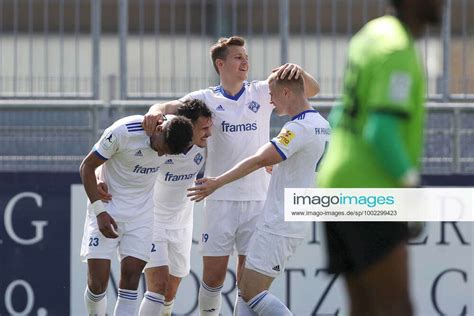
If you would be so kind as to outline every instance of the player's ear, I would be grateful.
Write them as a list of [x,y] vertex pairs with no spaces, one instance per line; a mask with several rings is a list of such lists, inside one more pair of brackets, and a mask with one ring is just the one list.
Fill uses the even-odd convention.
[[222,66],[223,68],[224,60],[222,59],[216,59],[215,63],[217,68],[220,69]]

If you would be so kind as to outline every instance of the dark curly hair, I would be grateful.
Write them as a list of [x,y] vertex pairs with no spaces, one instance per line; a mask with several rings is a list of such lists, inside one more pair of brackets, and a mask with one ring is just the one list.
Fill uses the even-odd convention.
[[164,131],[164,138],[166,144],[170,150],[170,154],[179,154],[185,152],[191,145],[193,134],[193,129],[191,121],[187,118],[182,116],[177,116],[171,118],[169,122],[168,122]]
[[183,105],[178,108],[176,115],[183,116],[191,120],[193,124],[201,117],[212,118],[212,113],[211,111],[204,102],[198,99],[191,99],[183,102]]

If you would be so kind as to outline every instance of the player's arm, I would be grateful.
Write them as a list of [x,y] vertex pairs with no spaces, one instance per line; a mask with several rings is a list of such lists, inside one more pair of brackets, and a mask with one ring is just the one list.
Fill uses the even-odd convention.
[[188,196],[191,197],[191,200],[199,202],[222,186],[241,178],[253,172],[258,169],[263,167],[277,164],[283,161],[283,157],[271,143],[268,143],[260,148],[255,154],[241,161],[232,168],[220,176],[213,178],[204,178],[196,180],[197,186],[188,189]]
[[147,135],[151,135],[155,129],[157,125],[163,124],[163,114],[175,114],[177,110],[182,104],[182,102],[178,100],[174,100],[163,103],[157,103],[152,105],[149,110],[145,115],[142,124],[145,131]]
[[299,78],[299,76],[303,76],[304,81],[304,85],[305,95],[308,98],[312,97],[316,95],[320,92],[320,88],[319,84],[315,78],[304,70],[299,65],[291,63],[287,63],[283,65],[272,70],[272,73],[277,72],[278,77],[281,79],[287,78],[289,80],[293,78]]
[[98,226],[103,235],[108,238],[117,238],[118,234],[116,233],[117,225],[113,218],[106,212],[104,204],[101,200],[101,196],[98,189],[97,178],[95,172],[96,169],[103,164],[106,160],[101,157],[93,150],[85,157],[80,166],[80,176],[87,195],[91,203],[90,207],[92,211],[97,217]]
[[419,175],[416,167],[411,164],[408,153],[403,145],[402,136],[399,131],[404,118],[396,114],[375,112],[369,115],[366,129],[363,136],[368,143],[375,148],[374,152],[376,157],[387,172],[400,181],[400,184],[405,187],[416,187],[419,183]]

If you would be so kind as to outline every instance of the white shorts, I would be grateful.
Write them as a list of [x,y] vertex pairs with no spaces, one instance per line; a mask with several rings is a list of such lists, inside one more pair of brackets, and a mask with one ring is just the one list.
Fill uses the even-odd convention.
[[206,200],[203,213],[203,221],[201,238],[200,243],[200,254],[204,256],[223,256],[232,255],[234,251],[234,246],[238,255],[246,255],[248,246],[250,239],[256,228],[256,223],[262,212],[264,201],[232,201]]
[[120,261],[129,256],[137,258],[145,261],[149,261],[150,247],[152,239],[152,227],[153,221],[148,219],[144,220],[127,222],[117,222],[118,227],[117,231],[119,236],[118,238],[107,238],[100,232],[95,215],[87,214],[85,222],[81,250],[81,257],[84,262],[88,259],[107,259],[111,260],[115,250]]
[[245,268],[255,271],[267,276],[275,278],[283,273],[287,262],[294,253],[297,247],[303,242],[304,238],[296,238],[277,235],[262,231],[257,229],[250,242],[249,248],[245,264]]
[[150,256],[150,260],[145,267],[145,269],[163,266],[168,266],[170,274],[176,277],[182,278],[188,275],[190,271],[190,264],[193,226],[182,228],[182,229],[155,229],[153,234],[154,236]]

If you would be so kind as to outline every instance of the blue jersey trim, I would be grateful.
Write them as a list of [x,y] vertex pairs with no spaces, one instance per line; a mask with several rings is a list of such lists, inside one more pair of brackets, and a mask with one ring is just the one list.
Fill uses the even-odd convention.
[[103,160],[107,160],[109,159],[103,156],[96,150],[94,152],[98,158],[102,159]]
[[270,141],[272,145],[276,148],[277,152],[279,153],[283,160],[286,160],[287,158],[286,156],[276,144],[272,139],[271,141]]
[[314,113],[318,113],[318,111],[314,110],[306,110],[298,114],[291,118],[291,122],[292,121],[296,119],[303,119],[306,113],[310,113],[310,112]]
[[240,91],[234,96],[227,94],[223,88],[221,87],[223,86],[218,86],[218,91],[225,97],[232,100],[237,101],[241,95],[242,95],[245,90],[245,83],[244,83]]

